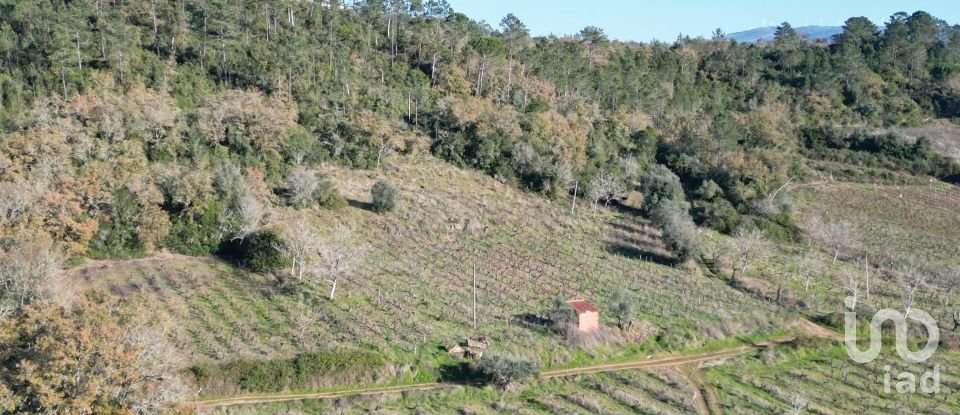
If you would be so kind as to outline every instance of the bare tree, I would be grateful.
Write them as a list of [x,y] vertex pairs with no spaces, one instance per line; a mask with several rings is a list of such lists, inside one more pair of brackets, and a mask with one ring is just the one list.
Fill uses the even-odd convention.
[[809,241],[817,243],[832,250],[834,255],[833,262],[835,263],[838,258],[841,251],[852,251],[862,247],[858,232],[855,226],[850,222],[843,220],[839,220],[831,222],[824,221],[821,217],[816,215],[803,218],[803,224]]
[[298,342],[302,344],[306,335],[308,330],[315,325],[322,318],[322,313],[318,310],[312,308],[301,302],[297,306],[297,312],[291,318],[291,319],[298,331]]
[[618,163],[625,181],[630,185],[635,186],[643,173],[641,166],[635,156],[622,156],[618,159]]
[[391,155],[395,152],[397,148],[396,144],[381,134],[377,135],[378,144],[378,148],[376,166],[379,170],[379,168],[383,159]]
[[62,262],[62,256],[59,250],[49,241],[43,240],[22,241],[7,251],[0,251],[0,312],[0,316],[6,314],[50,293],[46,292],[52,285],[51,281],[55,274],[60,269]]
[[594,206],[594,211],[601,200],[604,201],[604,207],[608,206],[611,201],[623,199],[627,194],[626,189],[616,179],[611,173],[602,170],[590,183],[590,190],[589,194]]
[[510,163],[513,168],[522,175],[534,170],[537,166],[539,156],[532,145],[523,141],[519,141],[512,147]]
[[328,282],[330,286],[329,299],[334,299],[340,278],[352,271],[361,261],[366,252],[366,248],[356,243],[352,229],[342,224],[338,224],[333,230],[330,239],[319,244],[318,249],[319,255],[310,267],[310,273],[314,279]]
[[287,202],[290,206],[302,207],[308,205],[313,199],[316,192],[320,187],[322,180],[315,170],[297,166],[289,173],[286,180]]
[[847,294],[851,301],[847,304],[851,309],[851,310],[855,310],[858,302],[858,298],[860,290],[862,284],[861,282],[854,273],[848,273],[847,277],[847,281],[843,287]]
[[289,223],[289,225],[283,228],[281,235],[284,241],[284,245],[276,247],[291,263],[290,275],[301,281],[308,270],[308,266],[318,254],[318,238],[317,234],[312,226],[306,218],[300,217]]
[[742,277],[749,266],[771,255],[773,247],[772,243],[766,238],[760,230],[756,229],[748,229],[740,227],[735,233],[735,238],[732,242],[732,253],[734,257],[734,272],[732,276],[734,280],[739,276]]
[[791,399],[789,403],[790,408],[789,413],[791,415],[797,415],[801,414],[808,405],[808,402],[804,396],[800,394],[795,394]]
[[29,209],[34,200],[39,196],[36,186],[26,181],[16,181],[14,182],[0,182],[0,227],[14,220]]
[[266,210],[251,191],[243,191],[227,209],[225,219],[222,230],[229,235],[235,240],[245,238],[259,228],[260,224],[266,216]]
[[575,212],[576,203],[579,190],[579,184],[576,178],[574,170],[571,164],[565,161],[558,162],[554,168],[558,182],[564,192],[568,192],[573,191],[572,203],[571,204],[571,215]]
[[[179,378],[178,371],[183,363],[179,351],[168,339],[168,334],[157,328],[155,324],[139,324],[131,327],[125,334],[125,342],[137,351],[137,375],[139,382],[127,385],[118,385],[117,394],[124,399],[131,401],[131,407],[135,413],[157,413],[170,403],[180,401],[188,395],[188,390],[185,383]],[[150,393],[146,394],[138,393],[137,387],[143,383],[151,383]]]
[[804,291],[808,293],[810,283],[813,277],[821,272],[820,262],[810,256],[809,252],[804,254],[797,264],[797,270],[804,282]]
[[922,271],[917,264],[910,262],[902,271],[904,275],[901,281],[902,293],[901,301],[904,307],[904,316],[908,315],[917,301],[916,296],[918,291],[925,283],[925,277]]

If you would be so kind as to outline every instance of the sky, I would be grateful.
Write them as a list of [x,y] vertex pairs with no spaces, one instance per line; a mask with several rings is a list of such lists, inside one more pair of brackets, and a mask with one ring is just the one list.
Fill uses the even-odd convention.
[[849,17],[865,15],[880,27],[894,12],[903,11],[908,13],[923,10],[952,24],[960,23],[960,0],[899,1],[881,0],[690,0],[682,1],[612,0],[448,0],[455,11],[464,13],[474,20],[483,20],[496,29],[505,14],[512,13],[522,20],[535,36],[555,34],[560,35],[578,33],[584,26],[599,26],[610,38],[622,40],[647,41],[653,40],[674,41],[680,34],[709,38],[716,28],[731,33],[766,26],[775,26],[785,20],[795,27],[811,25],[839,26]]

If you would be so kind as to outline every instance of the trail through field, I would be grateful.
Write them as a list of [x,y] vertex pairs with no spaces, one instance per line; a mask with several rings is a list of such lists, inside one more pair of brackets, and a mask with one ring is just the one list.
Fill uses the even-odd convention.
[[806,319],[799,319],[796,324],[798,328],[810,336],[815,337],[843,341],[844,339],[843,335],[828,329],[827,328],[812,322]]
[[699,415],[720,415],[723,413],[718,401],[711,387],[707,383],[698,365],[690,364],[688,365],[682,365],[672,368],[698,393],[694,398],[694,405]]
[[[795,337],[786,337],[780,339],[696,354],[639,360],[619,363],[604,364],[564,369],[549,370],[541,373],[541,379],[545,379],[594,373],[638,369],[663,368],[675,368],[687,365],[692,365],[729,358],[794,341]],[[460,383],[435,382],[409,385],[363,388],[332,392],[314,393],[303,393],[251,396],[241,396],[198,401],[194,402],[196,408],[201,409],[235,405],[258,404],[298,400],[343,398],[342,397],[429,390],[464,385]],[[825,334],[832,339],[832,335],[827,332],[812,333],[813,335]],[[807,322],[811,325],[816,326],[813,322]]]

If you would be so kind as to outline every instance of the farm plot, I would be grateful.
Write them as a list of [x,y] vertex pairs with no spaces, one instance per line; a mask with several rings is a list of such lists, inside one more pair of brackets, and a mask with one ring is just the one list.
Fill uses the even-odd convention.
[[[706,370],[706,375],[713,385],[724,412],[733,414],[786,413],[800,405],[811,413],[957,413],[960,409],[959,383],[955,369],[960,358],[955,352],[940,349],[929,361],[919,364],[911,364],[901,360],[892,349],[885,349],[878,359],[865,365],[852,362],[841,345],[823,345],[817,348],[809,348],[781,354],[777,353],[738,357],[728,365],[712,367]],[[919,378],[924,372],[933,370],[934,366],[939,366],[940,381],[938,392],[924,393],[915,383],[916,393],[906,394],[897,392],[897,374],[908,372]],[[885,387],[885,376],[889,369],[891,379],[889,392]]]
[[424,392],[411,392],[400,395],[383,395],[375,397],[352,397],[337,401],[325,400],[310,400],[264,404],[252,406],[222,407],[209,412],[216,414],[251,415],[274,413],[316,413],[335,412],[348,414],[377,412],[386,413],[461,413],[484,414],[622,414],[651,413],[675,415],[696,413],[695,402],[698,393],[673,369],[657,369],[652,371],[635,370],[585,375],[569,378],[556,378],[502,391],[489,387],[484,388],[462,387]]
[[955,186],[943,184],[889,186],[869,184],[833,183],[802,190],[799,216],[818,215],[827,221],[846,220],[854,225],[857,243],[867,250],[870,257],[887,262],[907,260],[917,258],[940,264],[960,263],[960,203],[960,190]]
[[[363,263],[339,281],[336,297],[330,301],[326,284],[279,286],[273,277],[244,272],[212,259],[185,259],[131,262],[100,270],[88,269],[90,285],[123,292],[137,291],[158,297],[181,317],[180,343],[190,361],[215,361],[244,357],[260,358],[285,357],[309,349],[360,346],[383,351],[398,361],[413,363],[405,372],[422,359],[434,360],[443,346],[471,334],[491,337],[498,351],[535,357],[546,365],[564,365],[582,357],[559,345],[559,339],[546,329],[523,324],[523,316],[542,314],[555,297],[583,297],[604,308],[606,296],[615,289],[626,288],[637,297],[639,317],[657,328],[655,348],[677,349],[702,346],[706,341],[781,330],[787,317],[777,306],[731,288],[721,281],[651,262],[648,255],[615,247],[629,246],[640,252],[657,251],[656,233],[639,218],[603,209],[594,214],[588,207],[570,215],[569,206],[509,188],[485,176],[458,170],[430,158],[392,165],[386,173],[396,181],[402,195],[397,210],[383,216],[363,209],[370,186],[377,179],[374,174],[330,167],[326,171],[354,206],[337,211],[279,211],[272,226],[280,226],[292,216],[307,215],[320,229],[341,222],[354,228],[368,249]],[[609,347],[589,351],[587,359],[610,358],[637,348]],[[474,273],[476,277],[477,323],[473,323]]]

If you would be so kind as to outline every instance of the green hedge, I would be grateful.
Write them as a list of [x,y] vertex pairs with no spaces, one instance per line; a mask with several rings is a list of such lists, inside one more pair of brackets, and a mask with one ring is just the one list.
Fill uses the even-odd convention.
[[304,353],[290,359],[273,359],[269,360],[241,359],[219,364],[201,364],[190,367],[188,371],[205,396],[227,395],[239,393],[265,393],[295,390],[312,390],[331,387],[336,385],[365,384],[383,381],[388,374],[388,366],[384,357],[377,352],[350,350],[337,351],[327,350]]

